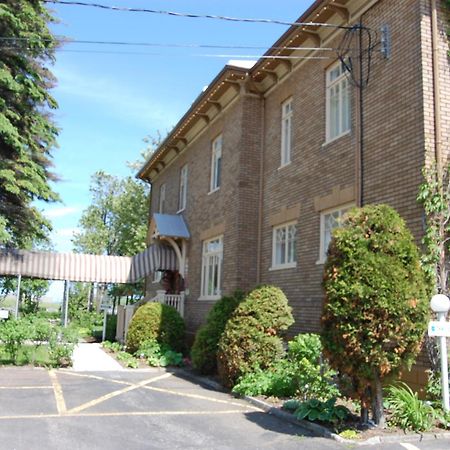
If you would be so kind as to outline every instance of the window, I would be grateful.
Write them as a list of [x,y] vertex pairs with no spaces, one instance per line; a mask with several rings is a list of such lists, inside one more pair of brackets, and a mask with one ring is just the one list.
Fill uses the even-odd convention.
[[160,283],[162,278],[162,271],[157,271],[153,272],[153,278],[152,282],[155,283]]
[[332,233],[334,229],[339,227],[345,213],[354,205],[346,205],[346,206],[326,211],[321,214],[321,221],[320,228],[321,226],[320,248],[319,263],[324,263],[326,259],[328,247],[330,243],[332,237]]
[[350,85],[346,75],[344,65],[340,62],[334,65],[327,71],[326,78],[327,87],[326,92],[327,97],[326,102],[327,117],[326,120],[326,138],[328,142],[344,134],[350,130]]
[[292,97],[283,103],[281,107],[282,108],[281,129],[281,167],[285,166],[291,162],[291,156],[292,134]]
[[212,150],[211,173],[211,177],[210,192],[220,189],[221,179],[221,171],[222,149],[222,135],[219,135],[212,143]]
[[297,223],[290,223],[279,226],[273,228],[273,240],[272,263],[272,269],[279,268],[287,268],[296,266],[297,256]]
[[186,207],[187,197],[187,183],[188,171],[188,167],[189,166],[185,165],[181,168],[180,175],[179,197],[179,211],[183,211]]
[[221,295],[221,276],[223,253],[223,237],[221,236],[203,242],[203,247],[201,285],[201,298],[206,299],[218,299]]
[[165,183],[160,186],[159,195],[159,213],[163,213],[165,212],[166,194],[166,185]]

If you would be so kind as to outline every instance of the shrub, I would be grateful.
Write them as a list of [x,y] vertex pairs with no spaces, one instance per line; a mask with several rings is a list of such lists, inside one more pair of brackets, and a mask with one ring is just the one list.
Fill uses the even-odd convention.
[[334,231],[325,267],[324,286],[326,295],[322,322],[323,326],[322,339],[324,351],[332,366],[350,377],[356,386],[356,393],[362,401],[361,410],[365,420],[368,406],[372,403],[375,421],[379,424],[384,423],[381,382],[386,376],[395,374],[402,365],[411,365],[419,352],[427,321],[428,310],[427,287],[419,259],[419,253],[412,236],[397,212],[385,204],[350,210],[341,227]]
[[151,340],[143,342],[135,355],[141,358],[145,358],[150,366],[158,367],[175,366],[180,366],[183,361],[183,357],[181,353],[173,351],[170,347],[165,344],[160,344],[155,340]]
[[287,329],[293,322],[291,311],[284,293],[278,288],[271,286],[262,286],[253,290],[236,309],[227,323],[218,345],[218,369],[220,378],[225,386],[233,386],[239,377],[250,372],[254,371],[258,368],[265,369],[271,366],[284,355],[282,341],[279,334]]
[[192,366],[203,374],[212,374],[217,372],[217,353],[219,341],[224,331],[227,322],[236,308],[242,301],[244,297],[243,293],[238,291],[231,296],[224,297],[214,304],[206,319],[206,323],[197,331],[193,345],[191,349]]
[[312,399],[306,402],[302,402],[294,412],[297,419],[301,420],[306,419],[310,421],[318,421],[335,425],[345,420],[350,415],[350,411],[343,405],[335,405],[336,401],[336,398],[332,398],[324,402],[317,399]]
[[326,362],[320,362],[321,348],[319,335],[309,334],[301,334],[289,342],[289,348],[287,358],[276,362],[273,367],[263,370],[259,369],[254,372],[243,375],[233,389],[234,392],[244,395],[262,395],[280,397],[299,397],[304,399],[315,398],[326,400],[339,395],[339,391],[332,379],[336,373],[331,370]]
[[435,418],[435,413],[432,406],[418,399],[418,395],[412,391],[410,387],[403,382],[399,382],[398,384],[387,388],[388,395],[387,402],[392,414],[389,421],[392,424],[398,426],[404,430],[421,431],[425,431],[430,430],[433,425]]
[[13,363],[17,363],[17,358],[19,351],[26,339],[32,339],[32,329],[30,323],[27,319],[9,319],[1,323],[0,330],[0,339],[3,343]]
[[138,368],[139,364],[136,358],[130,354],[124,351],[119,351],[116,356],[118,360],[122,362],[125,366],[125,367],[134,368]]
[[161,344],[165,344],[177,351],[183,351],[184,347],[184,340],[185,326],[183,320],[175,308],[167,305],[154,302],[150,302],[139,307],[131,320],[127,335],[127,350],[132,353],[136,352],[144,341],[155,340]]

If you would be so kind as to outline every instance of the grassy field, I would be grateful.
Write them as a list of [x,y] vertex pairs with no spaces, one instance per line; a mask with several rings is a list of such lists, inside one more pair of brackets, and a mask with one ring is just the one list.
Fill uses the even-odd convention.
[[[15,308],[16,302],[16,298],[11,296],[9,296],[4,299],[0,299],[0,308],[4,308],[12,310],[16,309]],[[57,311],[60,307],[60,303],[51,302],[43,300],[39,304],[40,308],[44,309],[48,311]]]

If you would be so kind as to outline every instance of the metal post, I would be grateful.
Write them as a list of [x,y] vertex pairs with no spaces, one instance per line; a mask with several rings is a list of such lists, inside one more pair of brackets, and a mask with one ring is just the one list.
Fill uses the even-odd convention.
[[105,307],[104,312],[103,328],[102,335],[102,342],[105,341],[106,335],[107,317],[107,310]]
[[18,279],[17,277],[18,283],[17,281],[16,297],[15,316],[16,319],[18,319],[19,313],[20,294],[21,286],[21,274],[18,274]]
[[68,281],[65,281],[64,298],[64,315],[63,326],[66,327],[67,327],[68,323],[68,314],[69,294],[69,285]]
[[[449,394],[448,364],[447,339],[444,335],[439,338],[440,344],[441,373],[442,393],[442,397],[443,407],[444,411],[450,411]],[[438,319],[441,323],[446,321],[446,313],[438,313]]]

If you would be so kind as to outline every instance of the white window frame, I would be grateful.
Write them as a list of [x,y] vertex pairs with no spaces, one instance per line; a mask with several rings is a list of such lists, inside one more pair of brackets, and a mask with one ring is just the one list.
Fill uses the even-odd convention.
[[222,135],[218,135],[212,142],[211,172],[210,181],[210,193],[214,192],[220,189],[222,174],[222,147],[223,143]]
[[161,271],[155,271],[153,272],[152,283],[156,284],[161,282],[163,272]]
[[[326,217],[337,212],[339,213],[339,220],[353,207],[355,206],[354,203],[348,203],[350,204],[340,205],[340,206],[325,210],[322,211],[320,215],[320,239],[319,258],[316,264],[324,264],[327,258],[326,252],[327,254],[328,247],[330,240],[328,240],[328,244],[326,244],[326,238],[325,234],[326,230]],[[332,232],[336,227],[335,227],[330,231]]]
[[280,168],[285,166],[291,163],[292,137],[292,130],[293,102],[292,97],[282,103],[281,108],[281,161]]
[[188,172],[188,165],[186,164],[181,168],[180,173],[179,198],[179,208],[178,213],[183,211],[186,209],[187,199],[187,194]]
[[[297,265],[297,251],[298,235],[297,237],[298,230],[298,226],[297,221],[292,221],[279,225],[273,227],[272,234],[272,265],[270,270],[275,270],[291,268],[295,268]],[[284,262],[277,262],[277,232],[284,229],[286,240],[284,255]],[[290,249],[289,240],[289,229],[294,226],[296,231],[294,241],[294,248],[293,259],[289,261],[289,247]]]
[[162,214],[163,214],[165,210],[166,198],[166,183],[162,183],[159,190],[159,199],[158,212]]
[[[202,248],[202,266],[201,277],[200,300],[216,300],[221,298],[222,269],[223,263],[223,234],[210,239],[203,241]],[[213,285],[213,293],[209,288],[208,280],[212,277],[214,278],[214,272],[211,272],[211,268],[216,271],[216,285]],[[214,250],[208,250],[208,246],[215,241],[219,244],[218,248]]]
[[[326,74],[326,143],[333,141],[349,133],[351,129],[351,95],[350,82],[347,76],[346,69],[340,60],[327,69]],[[337,105],[338,113],[337,118],[338,122],[336,132],[333,132],[334,127],[332,127],[333,113],[331,102],[332,100],[332,91],[337,89],[339,90]],[[335,79],[331,79],[333,73],[338,69],[340,73]],[[343,119],[347,113],[347,122]]]

